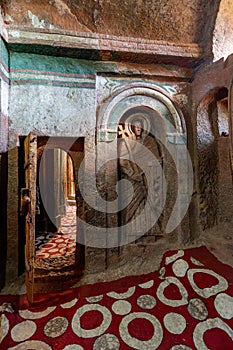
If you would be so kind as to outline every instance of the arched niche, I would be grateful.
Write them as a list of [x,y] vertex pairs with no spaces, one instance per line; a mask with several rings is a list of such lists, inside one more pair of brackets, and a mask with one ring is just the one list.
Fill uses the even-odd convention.
[[106,100],[101,102],[98,112],[97,123],[97,141],[112,141],[117,135],[117,126],[121,117],[130,109],[141,106],[147,107],[155,111],[166,123],[166,133],[171,142],[176,136],[176,142],[179,142],[179,137],[186,137],[186,129],[184,119],[181,112],[170,97],[160,88],[150,84],[129,84],[118,90]]
[[[96,156],[97,184],[106,201],[106,212],[108,212],[108,200],[112,201],[117,198],[116,187],[118,179],[117,156],[117,146],[111,153],[111,161],[107,162],[104,167],[99,168],[98,164],[104,165],[104,157],[108,158],[107,151],[107,145],[117,139],[118,126],[124,116],[128,114],[135,109],[145,110],[150,111],[150,114],[160,118],[164,127],[164,131],[162,139],[160,140],[168,151],[165,161],[166,165],[166,172],[168,187],[172,193],[171,187],[175,189],[169,199],[170,202],[165,212],[166,222],[165,229],[166,233],[172,233],[177,228],[187,211],[190,198],[190,183],[192,183],[188,177],[188,173],[192,167],[190,163],[189,155],[187,149],[186,125],[181,111],[169,95],[160,88],[154,85],[145,83],[145,84],[132,83],[124,86],[116,91],[107,99],[101,102],[98,109],[97,120],[97,147]],[[106,215],[106,223],[107,227],[117,226],[118,220],[118,213],[114,214]],[[182,186],[183,190],[179,191]],[[184,165],[181,170],[182,164]]]
[[230,137],[231,124],[229,116],[228,88],[224,87],[216,87],[207,94],[200,103],[197,109],[197,167],[199,203],[199,215],[201,226],[203,230],[210,228],[218,224],[220,221],[229,220],[229,213],[226,207],[227,199],[231,190],[231,161],[230,152],[231,148]]

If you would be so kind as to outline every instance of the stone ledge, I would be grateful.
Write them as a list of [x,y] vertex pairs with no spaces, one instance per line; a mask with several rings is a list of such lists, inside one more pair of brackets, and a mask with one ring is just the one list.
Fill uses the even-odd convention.
[[46,45],[56,47],[60,47],[95,50],[102,51],[124,53],[130,53],[148,55],[153,55],[161,57],[169,57],[182,58],[194,60],[200,60],[203,56],[203,49],[200,45],[192,43],[188,44],[184,43],[177,43],[164,41],[146,40],[141,38],[123,37],[112,36],[103,34],[83,33],[79,33],[70,31],[50,30],[38,29],[33,31],[31,28],[11,27],[5,26],[2,30],[2,34],[4,38],[8,43],[15,44],[19,43],[27,44]]

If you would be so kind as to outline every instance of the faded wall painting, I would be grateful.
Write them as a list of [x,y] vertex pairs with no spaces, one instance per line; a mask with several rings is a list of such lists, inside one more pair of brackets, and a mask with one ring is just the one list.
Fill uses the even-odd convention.
[[150,118],[148,114],[142,111],[138,112],[136,109],[132,109],[130,116],[129,113],[122,117],[118,129],[118,152],[119,180],[125,180],[120,182],[119,196],[121,212],[120,219],[122,226],[127,225],[127,230],[124,234],[134,235],[144,231],[145,222],[150,223],[151,228],[147,235],[163,236],[162,217],[163,199],[162,146],[153,134],[153,130],[155,119]]

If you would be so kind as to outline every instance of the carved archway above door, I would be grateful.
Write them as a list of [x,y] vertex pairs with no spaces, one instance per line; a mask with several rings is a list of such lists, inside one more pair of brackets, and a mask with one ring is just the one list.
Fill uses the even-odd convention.
[[[130,84],[127,84],[117,90],[106,100],[101,102],[98,112],[97,121],[97,141],[113,141],[117,136],[117,126],[122,116],[129,110],[136,107],[143,106],[153,110],[165,121],[166,127],[166,133],[171,142],[174,136],[185,137],[186,133],[186,129],[184,119],[181,112],[167,93],[162,89],[153,84],[145,83],[134,83]],[[178,142],[177,137],[175,142]]]

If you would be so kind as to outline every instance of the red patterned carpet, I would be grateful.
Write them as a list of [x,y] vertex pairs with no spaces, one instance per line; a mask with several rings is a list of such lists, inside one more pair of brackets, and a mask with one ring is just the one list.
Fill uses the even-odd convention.
[[0,296],[0,302],[11,301],[14,307],[20,307],[13,313],[6,313],[2,315],[2,329],[0,349],[75,350],[106,350],[127,349],[150,350],[154,349],[169,350],[200,350],[233,350],[233,269],[229,266],[222,264],[204,247],[168,252],[163,258],[160,271],[141,276],[129,277],[116,281],[77,288],[56,296],[48,295],[46,302],[39,302],[31,308],[26,305],[24,297]]
[[39,258],[51,258],[70,255],[75,253],[76,243],[76,206],[66,206],[66,216],[62,217],[61,222],[61,229],[59,233],[44,233],[37,235],[36,240],[36,256]]

